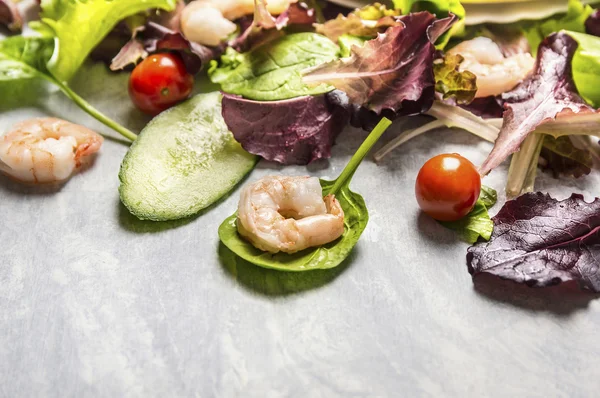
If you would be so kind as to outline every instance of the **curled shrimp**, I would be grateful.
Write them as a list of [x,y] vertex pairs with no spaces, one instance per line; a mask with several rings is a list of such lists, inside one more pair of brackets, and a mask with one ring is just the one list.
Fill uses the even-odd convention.
[[[209,46],[217,46],[230,35],[236,31],[237,26],[233,21],[242,17],[253,13],[255,4],[255,0],[195,0],[188,4],[181,13],[181,30],[188,39],[197,43]],[[270,0],[267,4],[267,8],[270,13],[276,15],[280,14],[285,11],[294,0]]]
[[522,52],[505,57],[497,44],[487,37],[478,37],[474,39],[462,42],[447,52],[450,54],[460,54],[464,59],[460,66],[461,71],[467,70],[473,73],[477,76],[477,84],[478,90],[476,94],[476,98],[498,95],[511,90],[519,84],[532,70],[535,62],[532,56],[528,53]]
[[44,183],[59,182],[68,179],[75,170],[80,167],[84,158],[97,152],[101,147],[103,139],[100,135],[84,127],[56,118],[37,118],[18,123],[6,134],[0,137],[0,172],[22,182],[35,183]]
[[340,237],[344,231],[344,213],[338,200],[332,195],[322,196],[322,188],[317,177],[302,177],[268,176],[246,186],[242,191],[239,203],[237,224],[238,232],[258,249],[274,253],[280,252],[293,253],[311,247],[320,246],[333,241]]

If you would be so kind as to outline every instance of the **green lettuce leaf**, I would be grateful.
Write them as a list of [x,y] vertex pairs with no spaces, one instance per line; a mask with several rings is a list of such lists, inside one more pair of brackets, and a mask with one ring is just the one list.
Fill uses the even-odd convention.
[[52,76],[47,69],[47,63],[54,52],[54,42],[52,38],[47,36],[37,37],[30,37],[16,36],[0,41],[0,109],[16,105],[21,105],[23,94],[29,92],[29,96],[38,94],[40,87],[39,82],[45,80],[59,87],[61,91],[85,111],[98,120],[133,141],[137,137],[134,133],[102,114],[69,88],[67,84]]
[[589,103],[596,108],[600,107],[600,38],[592,35],[568,31],[567,34],[577,41],[578,45],[572,60],[572,73],[575,84],[580,95]]
[[340,47],[340,57],[348,57],[352,54],[351,49],[354,45],[361,47],[371,38],[362,37],[347,34],[341,35],[338,40],[338,43]]
[[435,85],[436,91],[442,94],[444,99],[453,98],[460,104],[469,104],[474,98],[477,91],[477,87],[476,83],[477,79],[476,75],[468,71],[459,72],[459,67],[464,59],[461,55],[446,54],[443,58],[435,60],[433,66],[434,75],[436,83]]
[[545,37],[561,30],[567,30],[581,33],[585,33],[585,23],[587,19],[593,11],[591,5],[585,5],[578,0],[569,0],[567,12],[562,15],[548,18],[540,22],[534,21],[522,22],[522,29],[530,45],[532,55],[536,56],[538,47]]
[[171,10],[175,7],[176,0],[42,0],[41,22],[29,24],[44,36],[54,37],[55,42],[54,53],[47,66],[50,73],[60,81],[65,82],[71,79],[89,54],[114,27],[120,21],[127,17],[151,8],[157,8]]
[[308,32],[287,35],[276,40],[271,41],[246,53],[239,53],[230,47],[221,58],[220,63],[213,61],[208,72],[209,76],[213,83],[220,84],[223,91],[232,94],[240,95],[248,99],[262,101],[283,100],[305,95],[314,95],[321,94],[331,91],[332,87],[326,84],[308,87],[302,81],[300,71],[336,59],[339,53],[339,47],[326,37],[318,34]]
[[47,85],[43,83],[50,77],[44,73],[46,63],[52,54],[53,48],[53,42],[51,38],[41,38],[14,36],[0,42],[0,111],[9,109],[27,104],[34,104],[39,96],[44,95]]
[[[46,64],[53,52],[53,42],[51,38],[39,37],[32,37],[14,36],[0,41],[0,87],[4,89],[8,89],[8,85],[24,79],[45,78]],[[0,90],[4,94],[5,90]]]
[[486,240],[490,240],[494,228],[494,224],[489,215],[488,210],[496,204],[497,200],[497,194],[495,190],[489,187],[482,186],[480,196],[473,210],[466,216],[458,221],[448,222],[439,222],[445,227],[457,232],[461,238],[468,243],[474,243],[478,241],[480,237]]

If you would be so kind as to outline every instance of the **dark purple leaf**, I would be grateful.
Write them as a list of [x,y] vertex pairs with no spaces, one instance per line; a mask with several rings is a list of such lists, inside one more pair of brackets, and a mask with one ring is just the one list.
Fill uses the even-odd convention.
[[463,109],[467,110],[476,115],[485,119],[498,118],[502,118],[504,110],[503,106],[503,102],[502,98],[493,96],[489,96],[487,97],[475,98],[470,104],[460,105]]
[[517,151],[524,139],[540,125],[551,121],[564,112],[578,113],[595,111],[579,96],[572,78],[571,67],[571,60],[578,45],[576,41],[563,32],[549,35],[540,45],[533,74],[513,90],[503,95],[505,103],[504,121],[494,148],[482,166],[480,172],[485,175],[498,166],[511,154]]
[[585,25],[586,33],[591,35],[598,36],[600,37],[600,9],[598,9],[593,11],[591,15],[586,19]]
[[8,27],[12,31],[20,31],[23,25],[23,21],[20,13],[17,7],[17,3],[12,0],[0,0],[0,24]]
[[332,146],[337,136],[346,125],[349,118],[347,99],[344,94],[336,91],[324,95],[300,97],[288,100],[264,102],[248,100],[234,95],[224,94],[222,104],[222,113],[225,121],[233,135],[246,151],[283,164],[307,164],[317,159],[330,157]]
[[221,50],[217,48],[210,48],[188,40],[180,33],[171,30],[155,23],[149,21],[143,33],[144,37],[144,44],[145,48],[148,53],[153,53],[161,51],[173,51],[179,53],[183,60],[189,73],[195,74],[202,70],[209,62],[220,54]]
[[570,281],[577,281],[581,287],[600,293],[600,199],[596,199],[593,203],[586,203],[581,195],[573,194],[571,198],[563,201],[557,201],[546,194],[538,193],[529,193],[507,203],[493,219],[495,228],[490,241],[473,246],[468,250],[467,261],[469,272],[474,276],[484,273],[536,287],[543,287]]
[[577,148],[571,140],[569,136],[563,136],[556,139],[550,136],[545,136],[539,162],[543,170],[550,170],[556,179],[561,175],[571,176],[577,178],[590,173],[593,166],[593,158],[589,150]]
[[402,25],[392,27],[375,39],[366,42],[363,47],[353,46],[351,57],[326,63],[307,72],[304,77],[304,81],[309,84],[327,83],[346,93],[353,104],[364,107],[378,115],[387,110],[396,116],[426,112],[434,102],[434,87],[435,83],[432,68],[435,49],[433,43],[454,22],[454,17],[437,21],[433,15],[427,12],[420,12],[398,18]]
[[220,55],[221,49],[217,48],[210,48],[190,41],[185,38],[182,33],[171,30],[154,22],[150,21],[145,25],[136,30],[132,33],[132,37],[121,49],[112,61],[111,66],[111,70],[119,70],[130,64],[135,63],[144,58],[149,54],[164,51],[170,51],[178,53],[182,58],[189,73],[195,74],[202,70],[211,60]]

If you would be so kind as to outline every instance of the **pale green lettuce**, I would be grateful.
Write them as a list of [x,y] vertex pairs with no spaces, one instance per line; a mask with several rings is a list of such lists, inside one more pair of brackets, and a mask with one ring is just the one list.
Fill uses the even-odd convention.
[[61,82],[65,82],[72,78],[89,54],[116,25],[120,21],[131,15],[153,8],[172,10],[175,6],[177,0],[42,0],[41,22],[30,24],[44,36],[53,37],[55,43],[54,52],[46,67],[52,75]]

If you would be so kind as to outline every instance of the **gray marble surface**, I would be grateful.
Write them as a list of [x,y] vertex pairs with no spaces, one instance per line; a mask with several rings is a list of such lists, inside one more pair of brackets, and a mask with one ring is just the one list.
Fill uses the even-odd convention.
[[[600,302],[594,295],[563,287],[536,291],[493,280],[472,281],[465,264],[466,245],[419,211],[412,192],[416,173],[425,160],[437,153],[455,151],[481,163],[491,146],[462,131],[441,130],[415,139],[377,165],[367,158],[353,180],[353,188],[364,195],[371,214],[369,225],[349,260],[335,270],[293,274],[260,269],[236,259],[218,243],[217,226],[236,208],[237,192],[196,218],[182,222],[159,224],[136,221],[119,202],[117,174],[128,145],[117,139],[107,139],[94,165],[59,188],[23,186],[0,177],[0,397],[150,397],[154,396],[245,397],[468,397],[597,397],[600,384]],[[106,112],[138,132],[146,120],[131,108],[126,92],[126,76],[108,75],[103,66],[86,67],[73,82],[76,90]],[[18,100],[22,107],[16,110],[0,99],[0,130],[5,130],[14,122],[36,115],[54,115],[85,124],[113,138],[115,134],[91,119],[55,91],[34,101]],[[339,139],[331,160],[304,167],[281,168],[262,162],[249,178],[280,172],[335,177],[366,134],[349,128]],[[563,199],[573,191],[585,193],[588,200],[598,194],[599,176],[558,181],[541,174],[537,187]],[[506,168],[495,171],[484,183],[502,190]],[[378,146],[402,129],[394,124]]]

